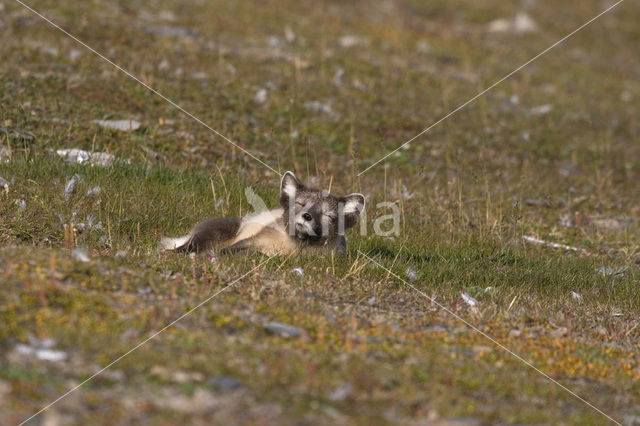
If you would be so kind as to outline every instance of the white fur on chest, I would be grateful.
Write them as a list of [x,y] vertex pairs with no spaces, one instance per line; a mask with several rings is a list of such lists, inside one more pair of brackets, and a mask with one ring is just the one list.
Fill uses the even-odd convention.
[[268,227],[281,232],[286,236],[286,232],[282,228],[278,222],[278,219],[282,218],[283,213],[283,209],[275,209],[273,210],[265,211],[253,216],[251,216],[244,218],[236,235],[231,244],[241,240],[253,237],[263,230]]

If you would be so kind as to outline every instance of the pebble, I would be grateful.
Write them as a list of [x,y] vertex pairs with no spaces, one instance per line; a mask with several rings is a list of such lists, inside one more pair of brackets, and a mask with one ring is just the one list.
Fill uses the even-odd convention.
[[261,104],[267,101],[267,90],[265,89],[260,89],[254,94],[253,99],[255,103]]
[[297,338],[301,336],[304,331],[296,327],[277,322],[268,322],[264,324],[264,328],[271,333],[279,335],[285,337],[290,337]]
[[328,398],[332,401],[337,402],[345,400],[349,395],[353,389],[353,385],[349,383],[341,386],[335,389],[329,393]]
[[414,281],[418,278],[418,274],[414,268],[410,267],[408,267],[405,272],[410,281]]
[[135,120],[92,120],[91,122],[100,126],[107,129],[123,131],[134,131],[141,127],[141,123]]
[[90,261],[90,257],[88,252],[86,248],[77,247],[79,248],[75,248],[72,252],[72,255],[75,259],[85,263]]
[[238,389],[244,388],[244,383],[240,380],[232,376],[220,376],[211,379],[207,381],[207,384],[216,389],[224,392],[231,391]]

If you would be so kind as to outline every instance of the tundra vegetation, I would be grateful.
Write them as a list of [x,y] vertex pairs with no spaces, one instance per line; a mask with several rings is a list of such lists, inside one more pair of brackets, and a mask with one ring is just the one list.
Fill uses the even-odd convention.
[[[368,2],[119,0],[104,2],[34,0],[28,4],[279,171],[294,170],[303,180],[336,193],[362,192],[368,196],[368,233],[351,232],[346,255],[277,256],[41,414],[34,422],[61,424],[196,423],[276,424],[495,423],[604,424],[605,417],[530,368],[396,278],[394,273],[622,423],[640,422],[640,245],[640,161],[639,8],[627,1],[364,174],[357,173],[603,10],[603,2],[405,1]],[[272,208],[277,205],[279,177],[13,0],[4,0],[0,8],[0,424],[16,424],[267,259],[259,254],[190,257],[156,250],[160,237],[183,235],[195,222],[210,216],[243,215],[251,210],[244,191],[248,186]],[[374,219],[398,211],[398,235],[375,235]],[[385,201],[395,207],[375,208]]]

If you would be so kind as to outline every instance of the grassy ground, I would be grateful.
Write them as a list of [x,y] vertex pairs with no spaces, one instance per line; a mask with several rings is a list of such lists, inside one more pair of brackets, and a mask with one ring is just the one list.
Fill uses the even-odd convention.
[[[357,173],[599,12],[602,2],[395,1],[383,2],[67,2],[37,1],[30,5],[280,171],[293,169],[300,177],[337,193],[359,191],[368,195],[368,235],[352,232],[345,256],[276,257],[34,419],[34,424],[194,423],[275,424],[425,424],[605,424],[606,418],[469,328],[360,254],[368,255],[624,424],[640,423],[640,290],[640,187],[639,102],[638,7],[626,2],[376,167],[357,177]],[[250,210],[243,189],[249,186],[272,206],[276,204],[278,177],[11,0],[6,0],[0,15],[0,174],[9,184],[0,194],[0,424],[17,424],[267,258],[257,255],[210,258],[158,253],[158,238],[183,234],[196,220],[215,215],[242,215]],[[375,205],[383,201],[395,201],[401,216],[399,235],[373,236],[373,220],[390,212]],[[489,22],[524,12],[538,23],[531,33],[491,33]],[[114,154],[116,161],[107,166],[68,163],[55,150],[70,148]],[[143,125],[133,132],[103,129],[91,120],[135,119]],[[579,252],[526,243],[524,235],[581,248]],[[295,327],[296,338],[269,331],[271,321]],[[472,308],[460,298],[463,290],[479,301]],[[83,261],[76,248],[85,248],[90,260]]]

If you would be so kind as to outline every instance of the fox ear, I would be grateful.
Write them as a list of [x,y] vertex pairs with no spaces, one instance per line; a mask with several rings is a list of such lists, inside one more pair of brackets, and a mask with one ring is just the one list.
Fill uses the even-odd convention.
[[293,172],[287,171],[283,176],[281,181],[280,190],[280,202],[283,207],[288,208],[289,202],[291,199],[295,199],[296,194],[305,187],[296,177]]
[[344,215],[344,219],[345,229],[348,229],[356,225],[359,218],[360,213],[364,210],[365,206],[365,198],[363,194],[358,193],[354,193],[342,197],[340,201],[343,205],[342,211]]

